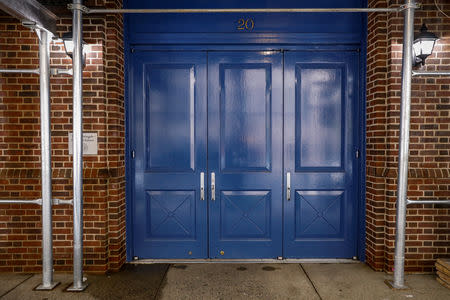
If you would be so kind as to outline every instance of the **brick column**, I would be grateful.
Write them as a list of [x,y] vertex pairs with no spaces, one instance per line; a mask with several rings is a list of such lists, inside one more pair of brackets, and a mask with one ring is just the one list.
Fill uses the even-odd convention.
[[[375,269],[392,272],[395,246],[395,213],[398,148],[398,138],[401,84],[401,63],[403,28],[403,15],[395,13],[385,17],[373,14],[369,15],[368,89],[367,98],[368,113],[367,130],[368,167],[367,178],[367,263]],[[450,79],[446,77],[436,78],[413,78],[411,133],[408,194],[409,199],[450,199],[450,188],[449,169],[450,165],[449,96]],[[449,227],[450,223],[449,208],[437,205],[417,205],[408,208],[406,238],[406,259],[405,270],[409,272],[431,272],[436,259],[443,256],[448,256],[450,233]],[[422,23],[427,23],[428,29],[443,38],[437,43],[433,55],[427,59],[426,66],[421,70],[449,70],[450,54],[450,20],[438,11],[433,0],[424,0],[422,9],[416,12],[415,31],[418,32]],[[437,1],[443,11],[450,15],[450,4],[445,1]],[[369,1],[369,7],[388,6],[388,1]],[[390,6],[402,5],[403,1],[389,1]]]

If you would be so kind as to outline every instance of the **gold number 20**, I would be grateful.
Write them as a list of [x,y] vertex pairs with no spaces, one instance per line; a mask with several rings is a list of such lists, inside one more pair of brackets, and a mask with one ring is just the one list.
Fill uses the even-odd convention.
[[245,30],[252,31],[254,28],[255,24],[253,19],[249,18],[247,19],[241,18],[238,20],[238,24],[237,29],[240,30]]

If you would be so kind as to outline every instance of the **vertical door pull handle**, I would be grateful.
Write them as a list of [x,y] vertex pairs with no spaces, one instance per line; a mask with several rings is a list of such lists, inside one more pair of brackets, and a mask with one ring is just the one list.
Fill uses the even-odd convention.
[[287,201],[290,201],[291,199],[291,176],[290,172],[287,172],[287,185],[286,183],[287,190],[286,188]]
[[216,190],[215,183],[215,174],[213,171],[211,174],[211,200],[214,201],[215,201],[215,188]]
[[200,198],[202,201],[205,200],[205,193],[204,176],[204,172],[201,172],[200,175]]

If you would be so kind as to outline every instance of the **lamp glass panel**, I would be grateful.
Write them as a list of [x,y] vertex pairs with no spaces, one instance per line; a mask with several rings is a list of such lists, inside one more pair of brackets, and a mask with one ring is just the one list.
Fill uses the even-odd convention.
[[433,40],[423,40],[421,44],[422,44],[422,54],[425,55],[431,55],[431,53],[432,53],[435,41]]
[[73,52],[73,41],[71,40],[65,40],[64,43],[65,48],[66,52],[67,53],[71,55]]
[[414,55],[417,56],[421,54],[421,45],[420,41],[416,41],[415,43],[414,41],[413,47]]

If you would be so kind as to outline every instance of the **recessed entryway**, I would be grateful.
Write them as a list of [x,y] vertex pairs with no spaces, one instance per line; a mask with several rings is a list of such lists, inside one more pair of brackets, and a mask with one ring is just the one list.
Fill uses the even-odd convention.
[[132,135],[134,156],[133,163],[133,237],[134,255],[140,258],[190,259],[201,258],[245,259],[258,258],[349,258],[356,256],[357,215],[356,164],[358,157],[354,154],[357,146],[355,111],[359,97],[358,88],[358,53],[350,51],[273,51],[137,51],[132,54]]

